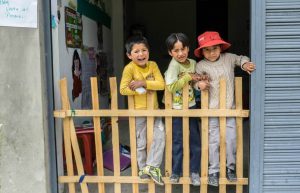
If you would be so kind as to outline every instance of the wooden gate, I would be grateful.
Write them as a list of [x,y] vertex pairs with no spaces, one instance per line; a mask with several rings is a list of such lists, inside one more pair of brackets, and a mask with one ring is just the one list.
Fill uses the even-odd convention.
[[[118,89],[115,77],[110,78],[111,104],[111,109],[99,109],[98,87],[96,78],[91,78],[92,98],[93,109],[89,110],[77,110],[71,109],[67,92],[67,82],[65,78],[60,81],[60,86],[62,105],[62,110],[53,111],[56,118],[63,118],[64,148],[66,156],[67,176],[59,176],[59,183],[68,183],[68,187],[69,193],[75,193],[75,183],[79,183],[81,188],[81,193],[89,193],[87,183],[98,183],[98,193],[105,193],[104,183],[114,183],[114,193],[121,193],[121,184],[126,183],[132,184],[132,193],[139,193],[138,184],[147,182],[139,179],[136,154],[136,144],[135,117],[147,117],[147,128],[153,128],[154,117],[165,117],[166,136],[165,159],[165,174],[163,179],[165,183],[165,193],[172,193],[172,185],[169,180],[172,166],[172,117],[183,117],[183,143],[183,177],[180,178],[179,184],[182,184],[184,193],[190,193],[189,162],[189,117],[197,117],[201,118],[201,139],[202,143],[201,167],[201,178],[200,193],[207,193],[208,189],[207,183],[208,169],[208,117],[219,117],[220,123],[220,168],[219,193],[226,193],[226,185],[235,185],[237,193],[243,193],[243,185],[248,185],[248,178],[244,178],[243,173],[243,118],[249,117],[249,110],[242,110],[242,78],[239,77],[235,78],[235,93],[236,109],[226,109],[226,84],[225,80],[221,80],[220,85],[220,109],[208,109],[208,92],[201,92],[201,109],[188,109],[188,87],[184,87],[183,98],[184,103],[182,110],[176,110],[172,109],[172,98],[171,93],[165,90],[165,109],[153,109],[153,94],[147,94],[148,110],[135,110],[133,96],[128,96],[128,109],[118,109],[117,98]],[[85,175],[77,137],[73,120],[74,117],[93,117],[94,130],[95,134],[95,144],[97,173],[91,176]],[[226,178],[226,117],[236,117],[237,135],[237,151],[236,160],[237,182],[229,182]],[[129,117],[129,124],[131,155],[131,166],[132,172],[131,176],[120,176],[120,158],[118,117]],[[111,117],[112,127],[112,139],[114,170],[114,176],[105,176],[103,166],[103,153],[101,137],[100,117]],[[153,137],[153,129],[147,129],[147,148],[149,148]],[[153,181],[148,182],[148,193],[155,193],[155,185]],[[77,175],[74,171],[74,163],[76,165]]]

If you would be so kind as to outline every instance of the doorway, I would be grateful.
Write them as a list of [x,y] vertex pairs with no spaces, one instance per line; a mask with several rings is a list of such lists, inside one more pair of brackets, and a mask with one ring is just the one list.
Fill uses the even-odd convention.
[[[218,31],[223,39],[231,43],[232,47],[227,51],[240,55],[250,56],[250,0],[241,1],[235,0],[148,0],[124,0],[124,40],[128,37],[133,25],[142,26],[144,33],[148,40],[150,45],[150,60],[156,61],[160,69],[162,74],[166,71],[170,60],[165,44],[165,39],[170,33],[179,32],[185,33],[190,39],[191,44],[190,51],[190,58],[197,60],[192,51],[197,47],[197,36],[206,31]],[[249,99],[250,93],[250,78],[248,74],[240,69],[236,67],[235,76],[243,77],[243,109],[250,109],[250,103]],[[249,118],[244,119],[244,176],[248,178],[249,158],[249,141],[250,131]],[[160,102],[164,92],[158,93],[159,100]],[[248,192],[248,189],[245,185],[244,192]],[[219,191],[215,188],[213,192]]]

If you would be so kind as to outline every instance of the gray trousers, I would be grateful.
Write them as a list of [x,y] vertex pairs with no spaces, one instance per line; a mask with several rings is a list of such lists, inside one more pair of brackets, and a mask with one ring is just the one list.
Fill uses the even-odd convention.
[[154,119],[153,138],[150,149],[147,156],[147,118],[145,117],[136,117],[135,121],[136,127],[137,150],[137,156],[138,166],[140,170],[144,168],[147,165],[153,166],[158,168],[161,164],[163,157],[165,145],[165,132],[164,125],[161,118],[156,118]]
[[[219,169],[220,155],[219,151],[220,141],[220,133],[219,118],[209,118],[209,174],[217,172],[219,172],[220,168]],[[236,157],[236,123],[235,118],[227,118],[226,121],[226,166],[231,169],[235,169]]]

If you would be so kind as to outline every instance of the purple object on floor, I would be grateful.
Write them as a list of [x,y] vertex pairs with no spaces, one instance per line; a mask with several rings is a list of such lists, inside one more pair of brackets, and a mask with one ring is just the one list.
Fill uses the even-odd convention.
[[[112,149],[108,150],[103,153],[103,160],[104,168],[108,169],[112,171],[114,171],[113,157],[113,153]],[[129,167],[131,163],[131,159],[120,153],[120,170],[122,171]]]

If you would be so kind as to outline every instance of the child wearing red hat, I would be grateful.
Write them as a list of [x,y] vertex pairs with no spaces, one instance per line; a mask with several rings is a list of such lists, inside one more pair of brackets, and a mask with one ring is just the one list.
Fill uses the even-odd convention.
[[[232,45],[220,38],[219,32],[209,31],[198,36],[198,41],[199,47],[193,51],[196,56],[201,59],[196,66],[196,72],[200,74],[206,74],[210,77],[209,98],[209,109],[219,109],[219,83],[221,78],[225,78],[227,87],[226,90],[226,109],[235,109],[234,94],[234,68],[238,66],[249,74],[255,70],[255,64],[251,62],[248,57],[229,53],[222,53]],[[219,121],[217,117],[211,117],[209,120],[209,173],[208,184],[214,186],[218,186],[219,182]],[[236,125],[235,118],[227,118],[226,125],[226,168],[226,174],[228,181],[236,181],[235,163],[236,151]]]

